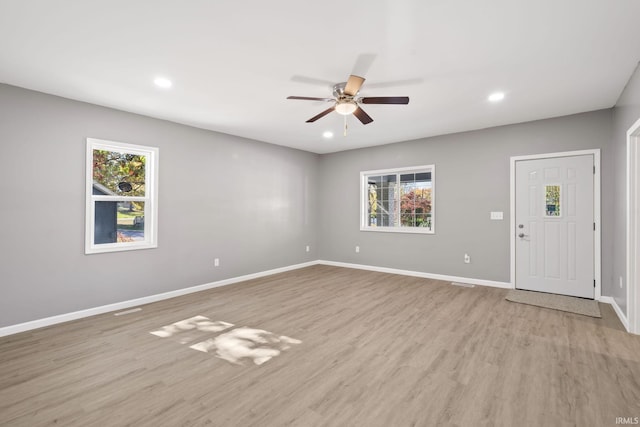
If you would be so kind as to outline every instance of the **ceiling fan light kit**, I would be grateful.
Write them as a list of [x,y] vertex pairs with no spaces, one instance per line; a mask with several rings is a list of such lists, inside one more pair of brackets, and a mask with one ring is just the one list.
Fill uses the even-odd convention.
[[409,97],[358,97],[358,93],[364,82],[365,78],[351,74],[347,82],[339,83],[333,86],[333,94],[334,98],[325,98],[294,96],[287,97],[287,99],[302,100],[309,100],[329,102],[334,102],[334,105],[306,121],[307,123],[311,123],[334,111],[344,116],[352,114],[363,124],[368,124],[374,121],[360,106],[360,104],[403,104],[405,105],[409,103]]
[[354,112],[358,107],[355,101],[337,101],[334,108],[337,113],[345,116],[354,113]]

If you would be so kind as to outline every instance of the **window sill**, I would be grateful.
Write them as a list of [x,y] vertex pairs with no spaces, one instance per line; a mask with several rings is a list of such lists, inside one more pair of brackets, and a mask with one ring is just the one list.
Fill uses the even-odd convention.
[[116,243],[110,244],[108,243],[90,247],[85,250],[86,255],[101,253],[117,252],[149,249],[153,249],[158,247],[157,243],[136,243],[132,244],[120,243]]
[[361,227],[359,231],[376,232],[391,233],[428,234],[435,234],[435,231],[417,227]]

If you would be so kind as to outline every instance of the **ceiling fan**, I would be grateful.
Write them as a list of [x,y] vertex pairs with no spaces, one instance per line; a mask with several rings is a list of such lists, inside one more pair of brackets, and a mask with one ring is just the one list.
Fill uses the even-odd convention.
[[366,78],[351,74],[347,82],[339,83],[333,86],[333,94],[334,98],[327,98],[292,96],[288,96],[286,99],[334,102],[334,105],[306,121],[307,123],[311,123],[334,111],[345,116],[352,114],[358,118],[365,125],[374,121],[360,106],[360,104],[409,104],[409,97],[358,97],[359,91]]

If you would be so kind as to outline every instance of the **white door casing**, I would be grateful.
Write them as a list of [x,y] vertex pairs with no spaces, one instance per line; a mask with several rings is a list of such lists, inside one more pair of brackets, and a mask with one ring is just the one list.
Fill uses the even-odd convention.
[[627,130],[627,203],[626,222],[627,232],[626,253],[627,315],[627,330],[632,333],[640,334],[640,285],[639,281],[640,263],[640,172],[640,118]]
[[599,209],[599,173],[596,177],[594,166],[599,162],[599,150],[516,157],[512,158],[512,212],[511,216],[512,246],[512,282],[515,288],[589,298],[600,298]]

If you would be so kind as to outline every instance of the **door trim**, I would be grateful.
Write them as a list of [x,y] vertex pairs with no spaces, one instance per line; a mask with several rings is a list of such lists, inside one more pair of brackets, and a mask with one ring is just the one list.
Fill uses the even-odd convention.
[[595,168],[594,181],[594,221],[596,225],[596,229],[594,239],[594,278],[596,282],[594,293],[594,300],[600,300],[602,296],[601,293],[601,216],[600,212],[601,204],[601,180],[600,149],[591,149],[589,150],[584,150],[528,155],[510,157],[510,230],[509,234],[510,248],[510,280],[512,289],[516,289],[515,265],[516,267],[516,254],[515,250],[516,244],[515,221],[515,167],[517,161],[543,159],[585,155],[593,155]]
[[640,264],[637,257],[640,253],[640,225],[636,213],[640,203],[640,161],[638,157],[640,153],[640,118],[627,130],[627,198],[626,221],[627,236],[626,241],[626,276],[627,318],[628,332],[640,335],[640,287],[638,283]]

